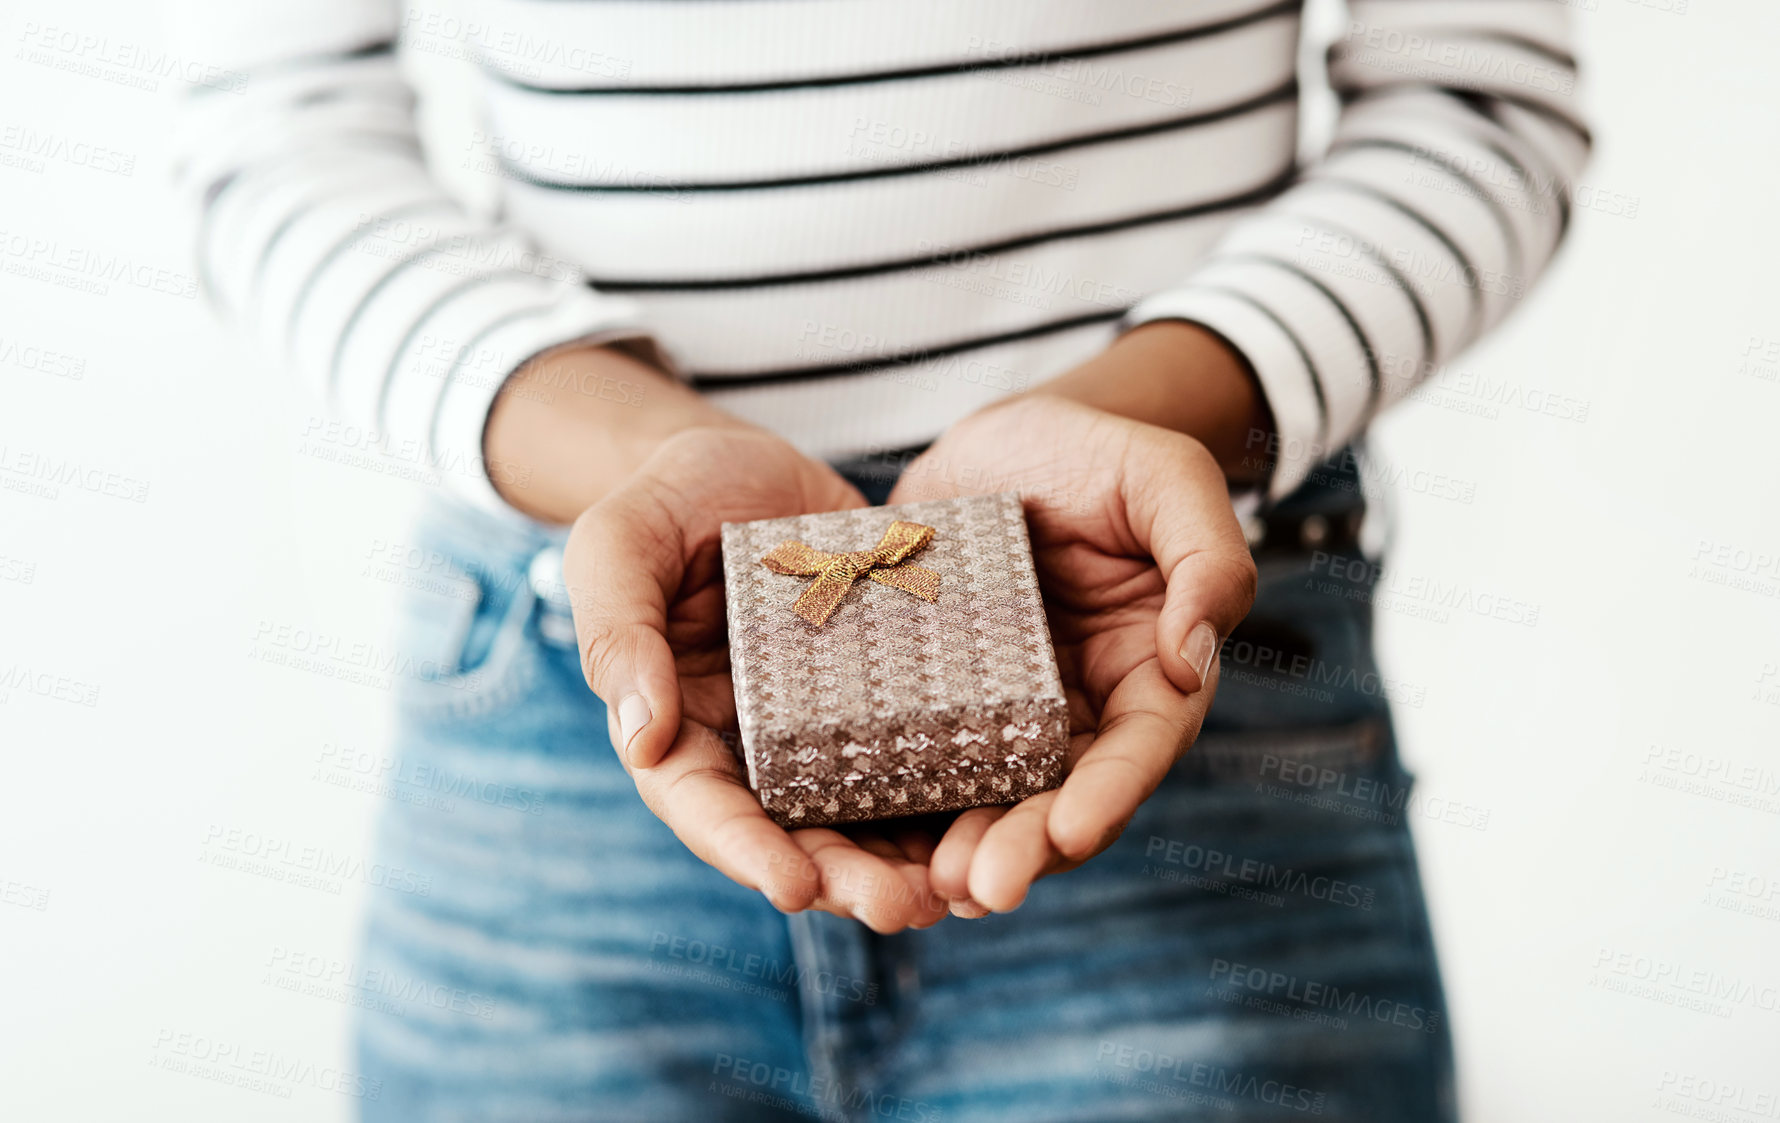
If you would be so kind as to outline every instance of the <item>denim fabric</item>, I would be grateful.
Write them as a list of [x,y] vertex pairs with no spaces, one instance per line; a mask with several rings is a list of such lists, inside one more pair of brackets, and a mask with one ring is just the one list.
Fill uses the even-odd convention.
[[1309,549],[1265,550],[1260,598],[1248,623],[1224,645],[1221,689],[1203,736],[1112,848],[1080,870],[1041,881],[1017,913],[886,937],[824,914],[786,917],[693,858],[641,804],[608,743],[606,710],[582,683],[549,535],[442,508],[428,514],[414,545],[427,575],[410,581],[402,648],[430,672],[401,691],[395,790],[381,821],[380,856],[416,874],[426,893],[377,893],[370,906],[365,964],[378,992],[360,1004],[359,1065],[376,1090],[362,1111],[372,1121],[744,1120],[1345,1120],[1391,1123],[1453,1117],[1449,1032],[1407,820],[1416,805],[1392,743],[1388,695],[1372,659],[1368,584],[1315,567]]

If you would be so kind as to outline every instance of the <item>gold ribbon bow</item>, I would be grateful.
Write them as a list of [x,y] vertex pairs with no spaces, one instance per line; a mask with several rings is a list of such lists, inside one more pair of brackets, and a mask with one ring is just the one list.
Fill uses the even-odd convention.
[[816,550],[797,540],[786,540],[761,559],[763,564],[778,574],[816,577],[793,605],[793,611],[813,626],[822,626],[835,610],[856,579],[862,576],[933,602],[937,600],[941,578],[939,574],[904,560],[928,545],[935,533],[934,527],[897,520],[887,529],[878,545],[871,549],[837,554]]

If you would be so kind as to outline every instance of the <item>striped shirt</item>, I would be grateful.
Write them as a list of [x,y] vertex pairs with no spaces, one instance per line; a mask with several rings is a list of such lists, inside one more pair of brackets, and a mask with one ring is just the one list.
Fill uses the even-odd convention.
[[[180,173],[198,214],[198,266],[209,293],[349,420],[421,449],[476,503],[499,504],[480,467],[484,418],[505,376],[528,357],[566,342],[648,336],[714,402],[828,459],[921,444],[969,412],[1087,360],[1125,326],[1168,317],[1200,323],[1232,344],[1254,368],[1279,432],[1272,494],[1285,495],[1387,405],[1505,316],[1551,258],[1567,227],[1571,186],[1590,150],[1559,0],[1351,0],[1325,69],[1342,107],[1329,144],[1300,160],[1301,0],[485,0],[458,14],[376,0],[193,0],[182,45],[224,75],[190,100],[180,144]],[[501,175],[498,214],[472,214],[429,174],[393,45],[405,35],[413,47],[476,58],[484,164]]]

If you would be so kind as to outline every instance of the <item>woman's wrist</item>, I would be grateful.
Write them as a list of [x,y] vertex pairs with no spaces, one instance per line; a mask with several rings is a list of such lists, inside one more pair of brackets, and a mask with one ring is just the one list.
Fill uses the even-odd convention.
[[1031,393],[1065,397],[1114,414],[1175,430],[1198,439],[1216,458],[1232,482],[1253,483],[1264,474],[1252,450],[1264,446],[1272,425],[1271,412],[1246,360],[1217,334],[1199,325],[1183,321],[1167,320],[1145,323],[1121,335],[1101,354],[1057,378],[1036,386]]
[[493,405],[484,433],[484,450],[497,490],[508,503],[531,517],[566,524],[614,488],[667,439],[689,428],[754,428],[711,405],[646,357],[651,353],[620,344],[568,346],[534,358],[509,376]]

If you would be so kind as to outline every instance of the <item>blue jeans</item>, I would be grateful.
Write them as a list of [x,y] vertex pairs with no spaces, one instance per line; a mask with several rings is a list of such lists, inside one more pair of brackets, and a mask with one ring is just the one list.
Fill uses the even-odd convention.
[[1262,589],[1250,621],[1224,646],[1221,688],[1202,738],[1109,850],[1078,871],[1041,881],[1018,912],[886,937],[829,915],[784,916],[694,858],[641,803],[609,745],[605,707],[584,685],[559,582],[558,540],[462,511],[438,509],[391,559],[408,585],[398,740],[379,840],[380,857],[415,876],[372,892],[359,1032],[363,1118],[376,1121],[753,1120],[1348,1120],[1383,1123],[1451,1119],[1453,1094],[1448,1025],[1407,820],[1416,805],[1393,746],[1387,694],[1372,662],[1367,578],[1346,576],[1331,589],[1326,555],[1290,546],[1261,553]]

